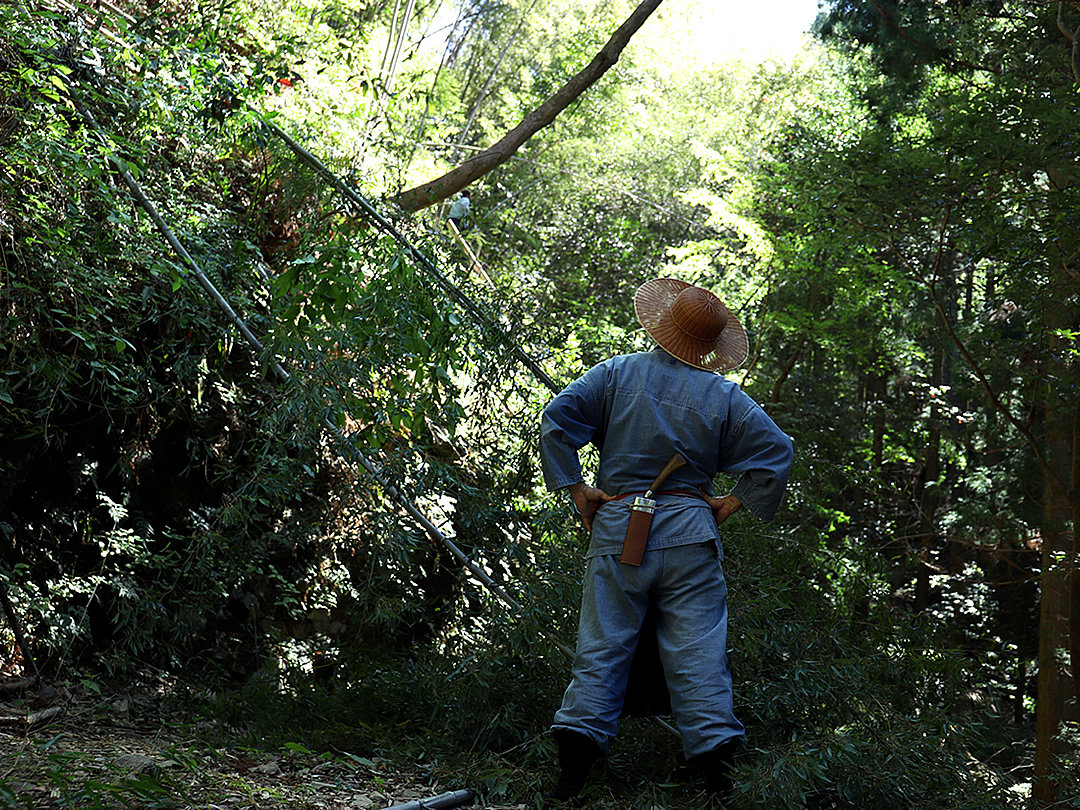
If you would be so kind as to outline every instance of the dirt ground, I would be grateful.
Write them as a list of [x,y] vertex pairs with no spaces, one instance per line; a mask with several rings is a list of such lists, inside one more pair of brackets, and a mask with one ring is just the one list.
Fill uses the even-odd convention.
[[[232,810],[236,808],[295,808],[301,810],[368,810],[386,808],[473,787],[465,784],[428,784],[417,777],[393,768],[386,762],[345,752],[319,755],[295,744],[275,753],[209,742],[228,738],[227,731],[206,720],[192,722],[170,711],[162,695],[150,691],[107,697],[82,688],[54,685],[34,686],[22,681],[0,682],[0,808],[120,807],[203,808],[207,810]],[[501,810],[526,810],[526,805],[485,804],[479,796],[472,806]]]

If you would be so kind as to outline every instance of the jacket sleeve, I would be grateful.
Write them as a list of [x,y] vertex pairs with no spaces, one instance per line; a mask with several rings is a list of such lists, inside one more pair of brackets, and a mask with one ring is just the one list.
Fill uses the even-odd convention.
[[596,438],[602,427],[606,371],[601,363],[570,384],[549,403],[542,413],[540,436],[540,457],[545,485],[550,492],[584,480],[577,450]]
[[740,476],[732,492],[751,513],[768,522],[774,518],[783,497],[789,478],[794,456],[792,439],[781,430],[757,403],[740,391],[732,411],[734,422],[725,446],[721,448],[721,471]]

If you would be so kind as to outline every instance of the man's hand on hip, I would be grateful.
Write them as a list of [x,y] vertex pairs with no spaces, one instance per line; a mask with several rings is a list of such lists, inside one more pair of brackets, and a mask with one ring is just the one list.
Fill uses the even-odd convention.
[[591,533],[593,525],[593,520],[598,509],[605,503],[615,498],[613,496],[600,489],[586,485],[583,481],[565,488],[570,492],[576,507],[584,522],[587,530]]
[[735,496],[731,494],[719,497],[711,496],[702,494],[712,510],[718,527],[725,522],[727,518],[742,507],[741,501]]

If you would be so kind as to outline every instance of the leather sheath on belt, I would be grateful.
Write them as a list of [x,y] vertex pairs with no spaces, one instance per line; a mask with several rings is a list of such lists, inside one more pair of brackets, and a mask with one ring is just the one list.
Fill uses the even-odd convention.
[[644,495],[635,496],[630,507],[630,514],[620,560],[621,563],[637,566],[641,565],[651,525],[656,508],[656,502],[652,497],[671,473],[686,463],[686,459],[677,452],[666,465]]

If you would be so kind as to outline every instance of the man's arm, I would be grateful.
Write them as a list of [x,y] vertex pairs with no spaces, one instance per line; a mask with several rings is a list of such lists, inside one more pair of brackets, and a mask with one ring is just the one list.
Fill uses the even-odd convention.
[[584,483],[578,450],[594,438],[602,422],[604,381],[602,368],[597,366],[565,388],[545,409],[541,420],[540,453],[545,484],[549,490],[566,490],[570,495],[590,534],[595,516],[601,506],[614,497],[603,491]]
[[767,521],[773,519],[782,499],[789,477],[793,461],[793,442],[754,401],[740,391],[736,396],[740,412],[735,427],[721,451],[721,458],[726,461],[721,465],[721,472],[740,475],[730,495],[757,517]]
[[549,491],[564,489],[585,479],[577,451],[593,440],[603,420],[603,371],[598,366],[570,384],[552,400],[544,410],[541,420],[539,447],[544,483]]

